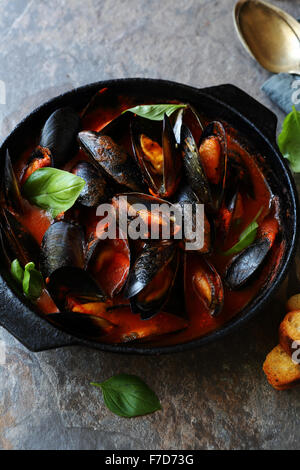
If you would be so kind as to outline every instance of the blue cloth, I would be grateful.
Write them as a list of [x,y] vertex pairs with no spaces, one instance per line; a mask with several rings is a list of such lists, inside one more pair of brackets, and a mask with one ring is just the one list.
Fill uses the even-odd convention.
[[[271,77],[265,82],[261,88],[269,97],[272,101],[276,104],[287,114],[291,112],[293,104],[298,111],[300,111],[300,76],[286,73],[281,73]],[[300,24],[300,17],[296,19]]]
[[275,104],[277,104],[287,115],[292,109],[293,104],[299,112],[300,110],[300,76],[284,73],[279,73],[281,74],[271,76],[267,81],[263,84],[262,89],[269,97]]

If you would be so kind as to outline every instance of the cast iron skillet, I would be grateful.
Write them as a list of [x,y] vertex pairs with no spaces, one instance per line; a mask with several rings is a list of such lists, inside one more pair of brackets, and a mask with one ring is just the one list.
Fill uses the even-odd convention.
[[75,337],[57,329],[35,311],[30,303],[24,301],[14,289],[9,276],[1,266],[0,271],[0,324],[32,351],[37,351],[72,345],[84,345],[105,351],[123,353],[146,354],[158,354],[184,351],[214,341],[239,327],[258,312],[272,296],[283,280],[295,253],[298,228],[297,227],[298,200],[294,180],[286,163],[279,152],[276,143],[276,132],[277,118],[273,113],[244,92],[232,85],[222,85],[214,87],[199,89],[168,81],[151,79],[119,79],[100,82],[78,88],[55,98],[46,103],[34,111],[17,126],[0,147],[0,158],[2,162],[7,146],[13,159],[17,157],[26,147],[27,138],[40,129],[44,122],[56,108],[69,105],[77,109],[83,108],[94,94],[102,88],[107,87],[121,94],[164,101],[164,99],[175,99],[193,104],[197,109],[209,117],[225,120],[244,135],[264,157],[262,164],[264,173],[274,194],[280,197],[282,212],[281,216],[284,239],[286,243],[280,266],[274,279],[236,317],[219,329],[199,339],[173,346],[149,348],[136,344],[113,345],[101,344]]

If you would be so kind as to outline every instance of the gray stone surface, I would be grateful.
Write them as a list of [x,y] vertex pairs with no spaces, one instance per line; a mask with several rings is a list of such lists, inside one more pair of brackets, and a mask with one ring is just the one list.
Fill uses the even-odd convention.
[[[0,327],[0,345],[5,347],[6,357],[0,360],[0,448],[9,449],[299,449],[299,390],[276,392],[267,383],[261,368],[265,355],[277,343],[277,328],[284,312],[285,290],[284,285],[280,294],[265,311],[239,331],[219,342],[196,351],[161,357],[126,357],[75,347],[32,354]],[[75,86],[102,79],[132,76],[165,78],[201,87],[228,82],[239,86],[268,106],[273,106],[259,88],[269,75],[248,56],[236,38],[232,20],[233,0],[64,0],[2,0],[0,4],[0,79],[6,83],[7,93],[6,105],[0,104],[0,134],[3,139],[18,121],[43,101]],[[161,399],[163,410],[150,416],[128,420],[113,415],[105,408],[100,392],[89,385],[90,380],[101,381],[118,372],[136,373],[151,385]],[[272,1],[296,16],[300,16],[300,1]],[[283,115],[275,108],[280,120]]]

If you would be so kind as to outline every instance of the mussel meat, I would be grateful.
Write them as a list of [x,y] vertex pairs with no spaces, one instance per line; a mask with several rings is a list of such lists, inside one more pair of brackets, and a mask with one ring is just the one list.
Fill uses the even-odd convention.
[[169,118],[165,114],[162,126],[160,121],[151,121],[147,119],[139,117],[133,118],[131,125],[131,133],[132,145],[135,157],[141,169],[145,183],[152,194],[161,198],[171,197],[175,192],[180,182],[182,162],[180,153]]
[[134,313],[139,313],[142,319],[146,319],[150,318],[157,313],[162,310],[168,299],[175,280],[179,262],[179,254],[174,245],[166,243],[159,243],[155,245],[147,245],[135,262],[130,272],[125,289],[125,296],[131,300],[131,308]]
[[108,238],[103,240],[96,238],[92,239],[89,243],[87,249],[85,265],[86,269],[91,273],[105,294],[110,298],[112,298],[119,294],[125,283],[129,272],[130,262],[130,251],[128,241],[121,233],[118,229],[118,236],[112,240]]

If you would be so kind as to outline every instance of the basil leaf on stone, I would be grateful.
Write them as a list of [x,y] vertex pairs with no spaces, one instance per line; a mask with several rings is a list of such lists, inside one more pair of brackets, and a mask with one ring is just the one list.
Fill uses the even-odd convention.
[[35,270],[35,263],[31,262],[25,265],[24,274],[22,285],[24,294],[31,299],[35,300],[39,298],[42,292],[44,283],[42,275],[36,268]]
[[229,255],[238,253],[250,245],[255,239],[256,238],[258,225],[256,221],[260,215],[262,211],[262,207],[253,220],[244,230],[240,235],[239,237],[239,241],[228,250],[226,252],[222,253],[227,256]]
[[145,105],[137,106],[126,110],[122,113],[131,112],[137,115],[151,120],[158,121],[163,120],[165,113],[169,117],[172,113],[179,109],[188,107],[184,104],[154,104],[150,105]]
[[161,406],[159,400],[154,392],[138,377],[134,375],[121,374],[112,377],[104,382],[100,383],[91,383],[91,385],[101,388],[103,394],[103,398],[106,405],[112,412],[120,416],[128,418],[152,413],[161,409]]
[[69,172],[50,167],[46,167],[37,170],[30,175],[23,187],[23,194],[29,201],[31,203],[45,210],[49,210],[52,216],[54,217],[72,207],[80,194],[86,182],[81,178]]
[[15,259],[11,264],[11,273],[15,280],[20,284],[24,283],[23,282],[24,274],[24,270],[17,259]]
[[278,137],[278,145],[281,152],[286,159],[288,159],[292,170],[298,174],[300,171],[300,112],[296,110],[295,106],[293,106],[293,110],[286,116],[283,123],[281,132]]

